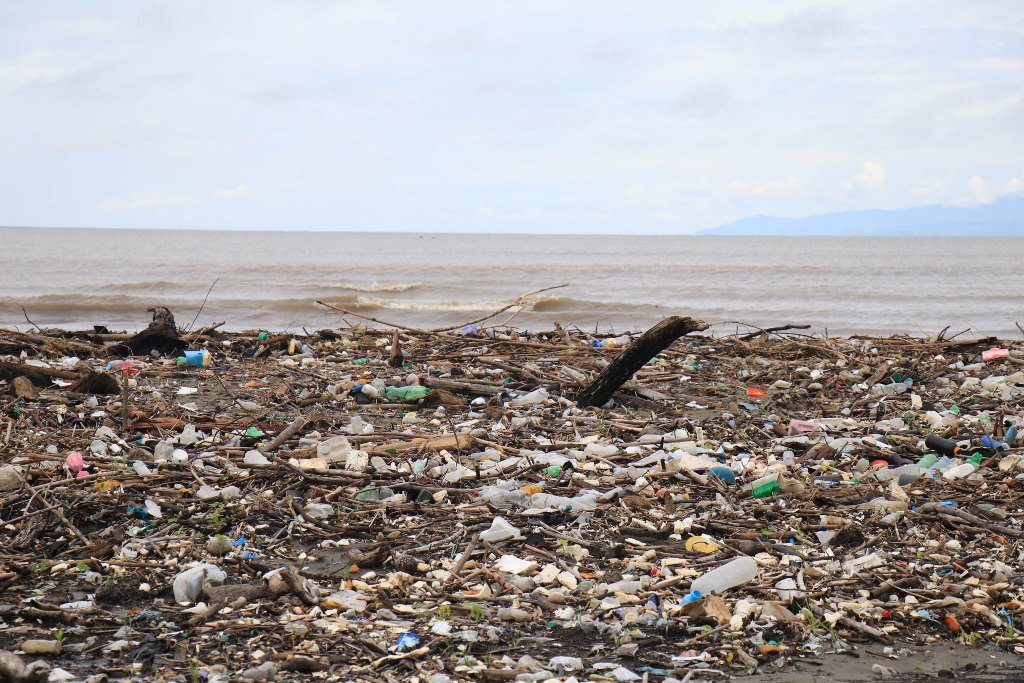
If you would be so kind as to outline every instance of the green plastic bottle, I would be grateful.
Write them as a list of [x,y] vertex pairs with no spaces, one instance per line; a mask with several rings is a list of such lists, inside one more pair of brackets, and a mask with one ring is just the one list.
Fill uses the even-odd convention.
[[778,473],[771,473],[752,482],[748,485],[752,497],[757,498],[763,498],[775,495],[781,492]]
[[423,386],[411,385],[412,386],[396,387],[388,386],[385,391],[387,399],[391,401],[408,400],[415,400],[420,399],[427,395],[429,389]]
[[935,453],[928,453],[920,459],[918,463],[918,466],[924,469],[928,469],[932,467],[938,460],[938,455]]

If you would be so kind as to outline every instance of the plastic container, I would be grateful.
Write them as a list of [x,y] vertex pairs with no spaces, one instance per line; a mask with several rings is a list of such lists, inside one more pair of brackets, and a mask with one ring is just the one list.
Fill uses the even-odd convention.
[[212,364],[212,356],[207,350],[184,351],[184,356],[177,359],[177,366],[202,367],[210,367]]
[[741,556],[711,571],[696,579],[691,585],[691,592],[698,592],[702,595],[721,593],[734,587],[748,583],[756,578],[758,570],[757,562],[749,556]]
[[726,484],[731,485],[735,484],[736,480],[736,475],[730,468],[723,466],[716,466],[709,469],[707,475],[708,479],[716,479]]

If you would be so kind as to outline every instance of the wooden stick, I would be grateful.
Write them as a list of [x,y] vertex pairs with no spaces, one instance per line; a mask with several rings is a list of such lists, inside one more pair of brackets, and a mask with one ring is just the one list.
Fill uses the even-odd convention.
[[599,406],[607,402],[615,391],[656,355],[680,337],[692,332],[706,330],[709,326],[703,321],[690,318],[673,316],[665,319],[645,332],[613,360],[598,377],[580,392],[577,398],[577,403],[580,407]]
[[428,334],[452,331],[490,319],[517,305],[522,305],[527,297],[551,290],[567,287],[568,283],[552,286],[532,291],[521,295],[511,302],[500,308],[482,317],[469,321],[445,327],[427,329],[415,328],[385,321],[331,305],[319,300],[314,301],[319,305],[342,313],[380,324],[418,334]]
[[300,415],[276,436],[270,441],[265,444],[262,450],[265,453],[271,452],[277,449],[306,425],[307,418]]

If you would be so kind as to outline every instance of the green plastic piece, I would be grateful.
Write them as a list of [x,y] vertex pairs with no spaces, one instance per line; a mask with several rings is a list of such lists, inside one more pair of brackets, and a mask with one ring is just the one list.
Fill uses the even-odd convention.
[[390,401],[405,400],[416,400],[425,397],[429,391],[427,387],[415,385],[400,387],[387,387],[385,391],[386,396]]

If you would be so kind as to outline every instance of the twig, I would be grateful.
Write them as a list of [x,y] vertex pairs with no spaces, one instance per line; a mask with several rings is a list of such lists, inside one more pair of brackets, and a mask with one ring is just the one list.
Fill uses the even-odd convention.
[[291,423],[261,449],[263,453],[268,453],[274,451],[282,445],[296,433],[302,429],[305,425],[307,418],[300,415]]
[[482,317],[466,322],[444,327],[427,329],[415,328],[385,321],[364,315],[317,300],[314,302],[329,309],[376,323],[418,334],[428,334],[445,332],[455,330],[470,325],[485,321],[498,315],[509,309],[522,304],[527,297],[551,290],[567,287],[569,283],[539,289],[523,294],[504,306]]
[[22,304],[21,309],[26,321],[34,327],[38,331],[42,332],[41,328],[32,321],[29,318],[26,311],[24,306]]
[[201,306],[193,320],[189,325],[185,332],[191,331],[192,327],[195,323],[204,308],[210,294],[220,278],[216,278],[208,290]]

